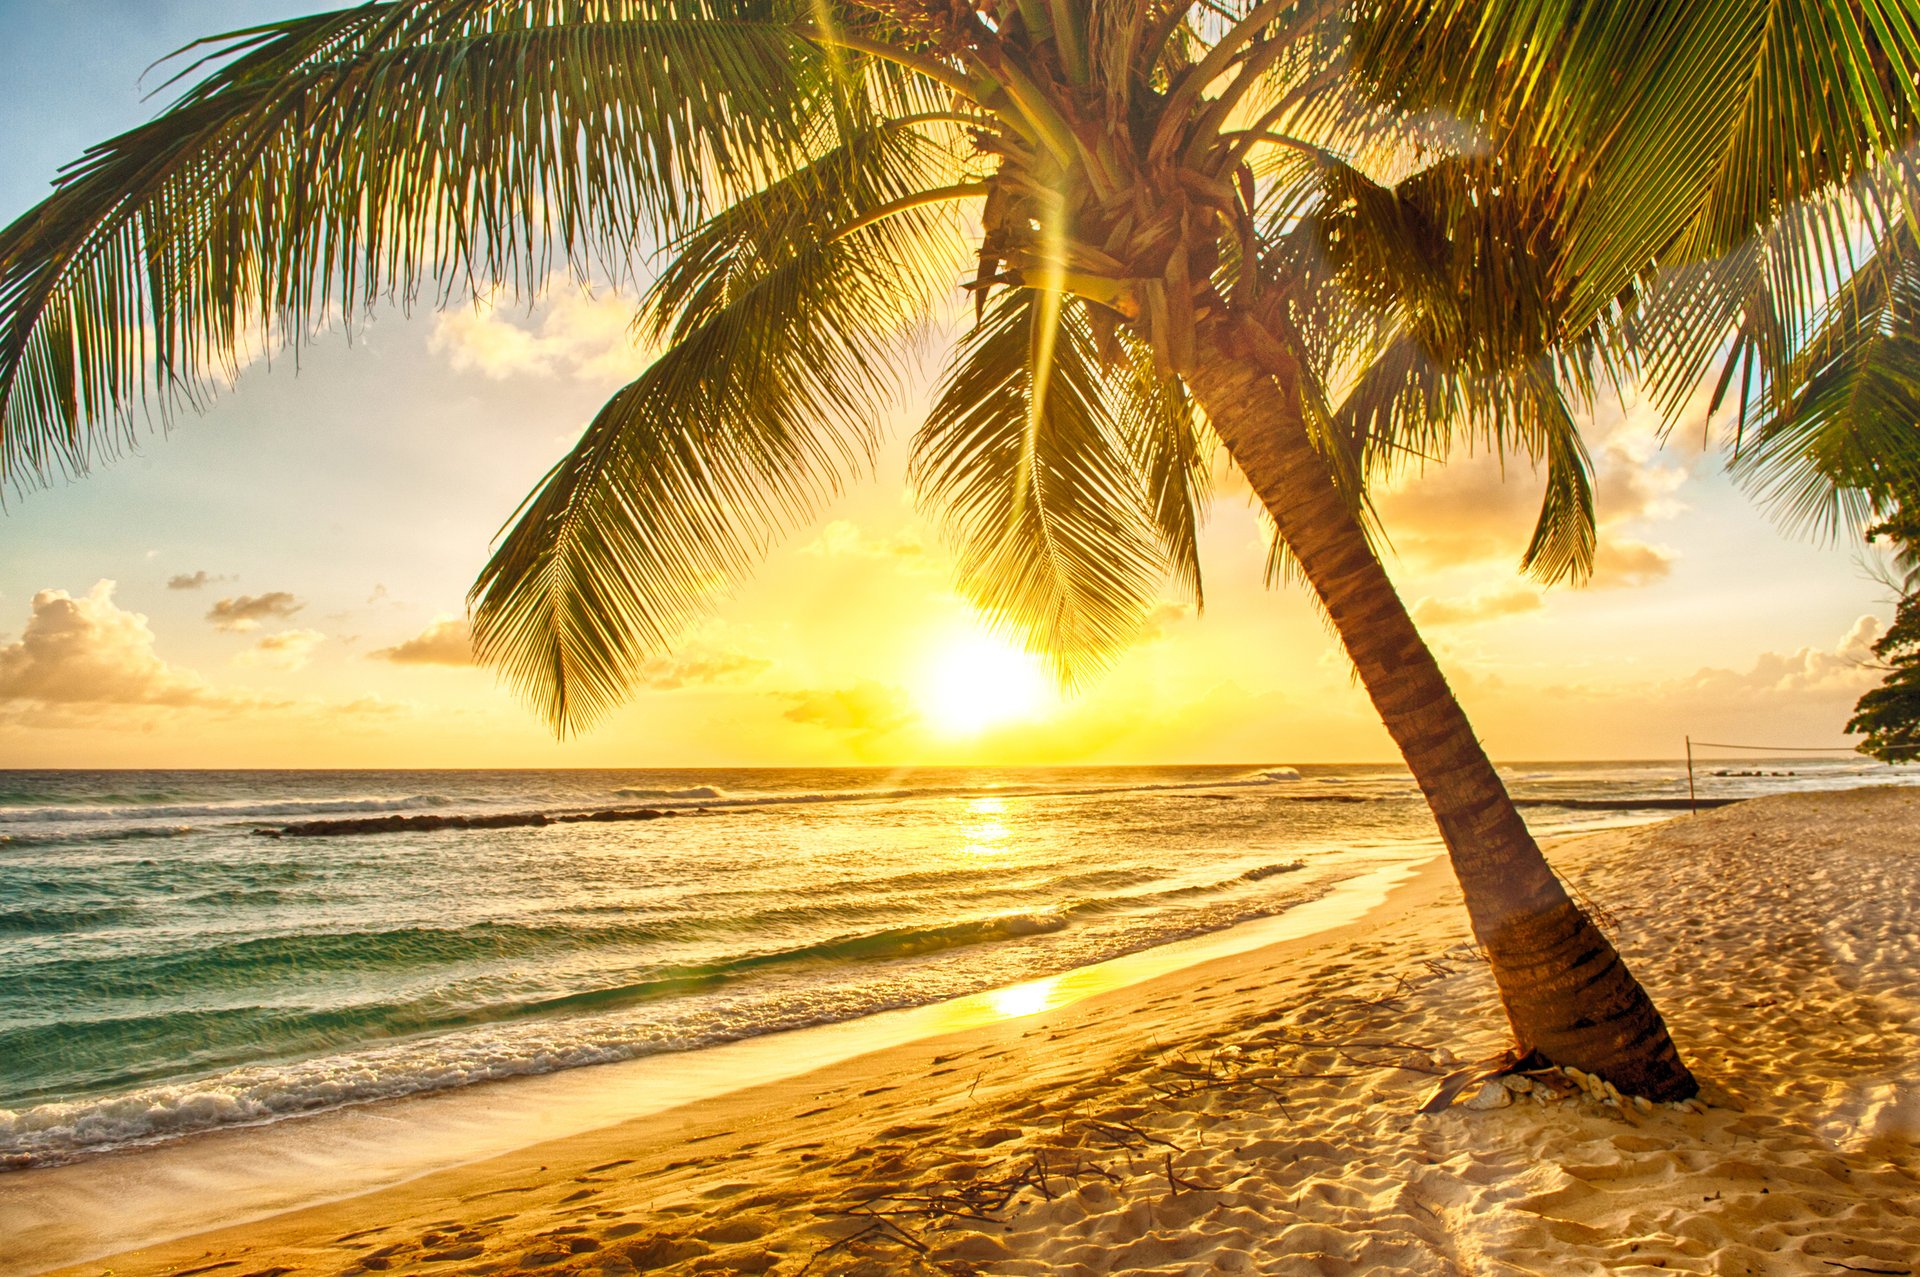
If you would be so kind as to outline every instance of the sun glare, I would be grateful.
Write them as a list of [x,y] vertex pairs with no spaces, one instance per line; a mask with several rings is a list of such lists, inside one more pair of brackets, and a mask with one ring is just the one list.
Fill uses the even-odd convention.
[[993,727],[1039,717],[1053,696],[1046,674],[1035,657],[987,634],[958,638],[939,649],[925,667],[919,698],[922,715],[935,729],[949,736],[971,736]]
[[1011,1019],[1034,1014],[1049,1009],[1055,1002],[1061,983],[1058,976],[1028,982],[997,990],[988,995],[995,1011],[1003,1017]]

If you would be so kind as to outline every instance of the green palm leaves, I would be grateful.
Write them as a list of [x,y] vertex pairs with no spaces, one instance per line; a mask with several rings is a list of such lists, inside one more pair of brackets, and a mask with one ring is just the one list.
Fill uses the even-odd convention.
[[111,452],[142,398],[197,397],[247,345],[294,339],[332,314],[345,319],[382,297],[411,298],[423,281],[480,291],[501,279],[537,286],[558,258],[583,270],[597,261],[624,269],[650,228],[689,225],[807,153],[810,122],[829,79],[825,60],[778,8],[698,0],[613,4],[568,0],[435,0],[371,5],[256,28],[210,44],[211,74],[153,122],[97,147],[66,173],[53,197],[0,234],[0,478],[18,487],[59,471],[82,472],[95,451]]
[[711,219],[690,236],[652,290],[648,329],[668,346],[649,368],[604,408],[572,451],[545,479],[486,567],[472,593],[476,653],[502,670],[561,732],[584,728],[623,698],[644,661],[669,647],[685,624],[761,556],[776,533],[811,516],[870,455],[893,381],[897,336],[927,303],[925,280],[960,266],[947,246],[956,229],[937,205],[911,205],[861,225],[867,214],[893,206],[914,181],[951,163],[945,146],[914,131],[871,120],[841,145]]
[[926,424],[915,440],[912,479],[922,497],[940,514],[957,548],[960,587],[978,606],[1046,653],[1069,680],[1100,666],[1133,637],[1171,572],[1198,597],[1197,523],[1208,480],[1192,414],[1182,390],[1154,374],[1147,351],[1132,348],[1103,362],[1083,303],[1029,290],[1003,294],[963,344]]
[[1839,289],[1795,341],[1777,355],[1787,374],[1773,379],[1775,393],[1744,401],[1732,471],[1790,526],[1832,536],[1844,527],[1864,528],[1877,513],[1900,505],[1920,471],[1920,256],[1910,224],[1903,221],[1890,227],[1876,254]]

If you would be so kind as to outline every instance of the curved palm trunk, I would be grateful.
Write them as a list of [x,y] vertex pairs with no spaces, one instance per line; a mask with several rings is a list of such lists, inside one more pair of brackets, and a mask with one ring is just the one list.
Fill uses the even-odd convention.
[[1217,311],[1200,325],[1190,386],[1271,516],[1331,618],[1377,710],[1432,808],[1468,906],[1473,932],[1487,954],[1521,1055],[1535,1054],[1596,1073],[1626,1092],[1663,1100],[1689,1097],[1698,1090],[1655,1008],[1612,946],[1564,891],[1538,849],[1408,613],[1306,433],[1294,388],[1295,364],[1261,325]]

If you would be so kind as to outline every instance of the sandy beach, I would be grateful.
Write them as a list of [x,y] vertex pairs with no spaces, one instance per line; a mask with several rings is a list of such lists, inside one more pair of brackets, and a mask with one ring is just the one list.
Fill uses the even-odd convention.
[[[1695,817],[1564,840],[1549,853],[1565,878],[1599,906],[1607,928],[1660,1005],[1706,1090],[1699,1110],[1600,1102],[1554,1077],[1468,1088],[1444,1111],[1419,1112],[1438,1082],[1503,1047],[1504,1026],[1445,865],[1433,864],[1356,923],[1027,1015],[1015,1004],[999,1024],[892,1048],[806,1075],[419,1178],[401,1186],[60,1270],[72,1274],[490,1273],[1189,1274],[1911,1273],[1920,1267],[1920,948],[1911,902],[1920,897],[1920,791],[1873,789],[1761,799]],[[3,1267],[29,1272],[36,1257],[14,1253]]]

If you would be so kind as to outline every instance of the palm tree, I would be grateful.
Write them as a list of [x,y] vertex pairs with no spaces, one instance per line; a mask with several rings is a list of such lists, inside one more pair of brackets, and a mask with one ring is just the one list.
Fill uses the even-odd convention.
[[[1612,6],[1482,0],[396,0],[260,26],[194,48],[196,82],[156,120],[88,151],[41,204],[0,235],[0,471],[17,487],[83,469],[126,439],[142,407],[199,401],[247,341],[290,340],[384,300],[542,283],[553,269],[616,273],[662,249],[638,321],[662,353],[606,405],[520,511],[472,593],[476,644],[562,733],[592,724],[701,608],[714,580],[750,568],[773,533],[809,518],[870,455],[904,349],[960,284],[974,315],[913,448],[912,482],[954,540],[962,590],[1075,679],[1123,645],[1167,582],[1201,597],[1195,541],[1209,453],[1222,444],[1274,523],[1277,566],[1302,578],[1328,616],[1433,810],[1509,1013],[1517,1052],[1588,1069],[1639,1095],[1677,1099],[1695,1089],[1650,1001],[1541,856],[1373,551],[1366,490],[1382,472],[1465,441],[1522,451],[1546,465],[1548,494],[1526,564],[1547,579],[1584,574],[1593,552],[1592,502],[1573,414],[1597,377],[1651,361],[1678,385],[1711,353],[1688,328],[1636,322],[1635,297],[1685,265],[1717,260],[1800,199],[1878,164],[1912,116],[1916,15],[1912,0],[1648,0]],[[1662,295],[1722,305],[1711,274]]]

